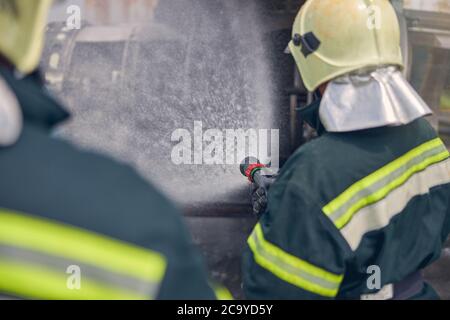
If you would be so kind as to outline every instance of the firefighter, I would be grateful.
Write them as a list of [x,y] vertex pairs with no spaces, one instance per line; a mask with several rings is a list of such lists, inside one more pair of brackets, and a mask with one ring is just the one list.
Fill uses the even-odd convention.
[[54,139],[49,135],[55,126],[68,119],[68,114],[43,86],[36,70],[41,53],[47,14],[52,0],[0,0],[0,181],[0,296],[39,299],[214,299],[218,297],[229,297],[225,289],[214,290],[210,287],[199,255],[193,248],[179,212],[170,202],[129,167],[93,153],[82,151],[68,143]]
[[386,0],[309,0],[304,4],[294,22],[289,49],[299,69],[305,86],[316,98],[313,103],[300,111],[305,120],[318,131],[318,137],[298,149],[281,169],[278,178],[266,194],[259,191],[255,205],[256,211],[268,200],[260,220],[248,240],[248,246],[244,258],[244,285],[246,297],[255,299],[436,299],[438,294],[422,279],[421,270],[439,258],[443,244],[450,231],[450,169],[449,154],[446,147],[424,117],[432,112],[402,76],[403,67],[398,20],[391,4]]

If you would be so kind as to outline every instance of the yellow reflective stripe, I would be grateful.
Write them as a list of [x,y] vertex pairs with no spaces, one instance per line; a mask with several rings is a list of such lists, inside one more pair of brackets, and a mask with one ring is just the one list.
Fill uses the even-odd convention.
[[293,285],[322,296],[333,297],[337,295],[343,276],[332,273],[311,264],[282,250],[276,246],[265,240],[261,225],[258,223],[252,235],[248,240],[248,244],[254,255],[254,259],[258,264],[272,273],[279,278]]
[[165,257],[161,254],[94,233],[73,227],[55,223],[5,210],[0,210],[0,243],[31,249],[53,255],[76,260],[111,271],[127,275],[152,282],[160,282],[164,276],[166,265]]
[[336,198],[328,204],[323,208],[323,212],[329,215],[333,212],[338,209],[348,201],[359,191],[364,188],[371,185],[382,178],[404,165],[409,161],[414,158],[426,151],[432,149],[441,145],[442,143],[440,139],[436,138],[412,150],[401,157],[392,162],[363,179],[357,182],[351,186]]
[[381,200],[358,211],[346,225],[340,230],[343,237],[346,239],[352,250],[356,250],[360,243],[366,233],[386,227],[390,222],[392,218],[402,213],[412,198],[426,194],[434,187],[450,183],[450,158],[429,167],[415,174],[406,182],[391,192]]
[[[354,184],[333,200],[322,209],[325,214],[330,216],[352,199],[360,190],[368,189],[377,182],[385,178],[390,174],[426,152],[444,146],[441,139],[437,138],[423,144],[409,152]],[[400,177],[391,182],[383,188],[368,196],[361,199],[350,207],[347,211],[334,222],[339,229],[343,227],[351,218],[355,212],[367,205],[375,202],[381,199],[394,189],[406,181],[413,174],[424,169],[431,164],[441,161],[447,158],[449,154],[447,150],[426,159],[420,163],[411,167]]]
[[220,300],[233,300],[233,297],[229,291],[229,290],[222,286],[214,286],[214,291],[217,299]]
[[384,187],[376,192],[360,200],[352,206],[349,209],[344,215],[335,221],[336,228],[341,229],[352,218],[354,214],[362,208],[366,206],[374,203],[382,199],[393,190],[400,186],[404,183],[414,174],[421,171],[426,168],[430,165],[439,162],[448,158],[448,152],[443,152],[435,156],[428,158],[422,162],[412,167],[408,170],[401,176],[394,180]]
[[55,272],[46,268],[39,266],[17,263],[0,259],[0,291],[19,296],[34,299],[65,300],[74,300],[78,299],[91,300],[139,300],[148,299],[148,297],[138,295],[100,283],[81,277],[81,288],[72,290],[67,287],[68,275],[63,272]]

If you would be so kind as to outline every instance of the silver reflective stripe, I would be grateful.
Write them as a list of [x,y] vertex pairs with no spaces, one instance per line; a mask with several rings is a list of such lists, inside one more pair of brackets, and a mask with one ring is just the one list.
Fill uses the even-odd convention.
[[427,194],[432,187],[450,183],[450,159],[445,160],[429,167],[423,171],[415,174],[404,184],[387,195],[384,199],[377,202],[358,211],[349,222],[348,224],[341,229],[341,233],[353,250],[357,249],[363,236],[368,232],[382,228],[388,225],[392,218],[403,211],[411,199],[416,196]]
[[336,290],[339,288],[339,284],[328,281],[326,279],[315,276],[299,268],[295,268],[290,264],[286,263],[281,259],[274,255],[266,251],[263,245],[262,245],[255,231],[251,236],[256,246],[255,250],[256,250],[259,255],[272,264],[282,269],[289,274],[297,276],[309,282],[320,286],[321,287],[332,290]]
[[[378,181],[372,185],[359,191],[351,198],[341,207],[330,215],[330,219],[335,222],[341,218],[350,208],[361,200],[373,194],[401,176],[407,172],[411,168],[421,163],[428,158],[439,154],[447,150],[444,145],[440,145],[423,153],[419,156],[413,158],[407,163]],[[446,175],[449,176],[448,172]]]
[[68,259],[51,255],[20,247],[2,244],[0,244],[0,259],[15,262],[22,263],[28,265],[40,266],[60,274],[65,274],[68,267],[74,265],[78,266],[81,271],[81,278],[90,279],[108,286],[120,289],[134,294],[152,299],[156,298],[158,293],[160,284],[146,281],[107,270],[75,260]]

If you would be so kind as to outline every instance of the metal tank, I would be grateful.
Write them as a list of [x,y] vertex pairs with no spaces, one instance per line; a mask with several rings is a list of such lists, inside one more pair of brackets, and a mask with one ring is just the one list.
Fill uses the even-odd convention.
[[[296,108],[306,104],[311,98],[306,91],[292,59],[284,50],[290,38],[290,27],[304,0],[167,0],[127,1],[79,0],[75,1],[81,8],[83,21],[81,30],[68,30],[64,22],[51,22],[48,27],[46,44],[42,64],[48,86],[66,104],[73,115],[73,120],[54,134],[80,145],[131,164],[175,200],[182,209],[194,238],[204,255],[214,278],[227,286],[237,298],[242,298],[240,266],[241,254],[255,221],[251,213],[248,182],[239,174],[239,156],[234,154],[234,164],[209,165],[202,162],[194,155],[206,147],[205,132],[210,129],[225,141],[227,129],[278,129],[278,143],[281,165],[298,146],[312,138],[314,134],[297,115]],[[445,23],[436,30],[422,32],[421,23],[438,23],[436,17],[420,20],[425,9],[408,6],[413,1],[395,1],[403,32],[402,44],[408,67],[406,74],[435,110],[439,110],[438,99],[449,82],[431,61],[427,74],[417,70],[423,48],[445,67],[440,69],[449,70],[448,49],[435,46],[446,42]],[[445,273],[450,265],[450,249],[445,249],[441,260],[426,271],[427,277],[445,298],[450,298],[450,280]],[[191,164],[174,164],[172,151],[184,139],[191,139]],[[430,120],[445,131],[446,113]],[[239,149],[238,143],[228,146],[224,143],[222,151],[224,156]],[[64,20],[65,14],[63,10],[53,21]],[[183,139],[177,133],[184,132]]]

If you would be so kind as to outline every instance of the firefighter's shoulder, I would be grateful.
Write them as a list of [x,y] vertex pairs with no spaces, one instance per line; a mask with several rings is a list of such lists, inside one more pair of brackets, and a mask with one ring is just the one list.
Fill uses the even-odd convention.
[[[174,294],[167,284],[175,272],[170,267],[176,259],[192,260],[189,238],[176,208],[159,192],[136,173],[131,167],[92,152],[84,151],[66,142],[51,138],[41,126],[26,122],[19,140],[15,145],[3,150],[0,156],[0,173],[2,177],[0,184],[0,229],[1,239],[9,249],[0,268],[15,280],[1,284],[9,286],[5,292],[14,296],[51,299],[145,299]],[[66,273],[81,272],[83,282],[82,290],[66,290]],[[195,279],[202,279],[200,271],[190,271],[200,275]],[[36,273],[40,275],[31,279],[30,275]]]
[[348,152],[349,146],[349,142],[337,136],[325,134],[299,147],[282,168],[280,172],[280,180],[285,181],[289,181],[298,185],[301,189],[305,189],[317,191],[328,189],[334,179],[338,179],[339,176],[350,167],[348,159],[351,155]]
[[[5,174],[4,184],[8,194],[4,197],[3,202],[8,203],[10,207],[51,219],[103,234],[144,245],[145,241],[152,242],[152,238],[157,239],[165,234],[164,238],[178,238],[176,230],[181,224],[177,208],[150,183],[140,176],[131,166],[97,153],[85,150],[59,139],[50,138],[46,132],[40,128],[26,124],[23,130],[21,140],[3,156],[1,169]],[[6,200],[20,198],[19,204]]]

